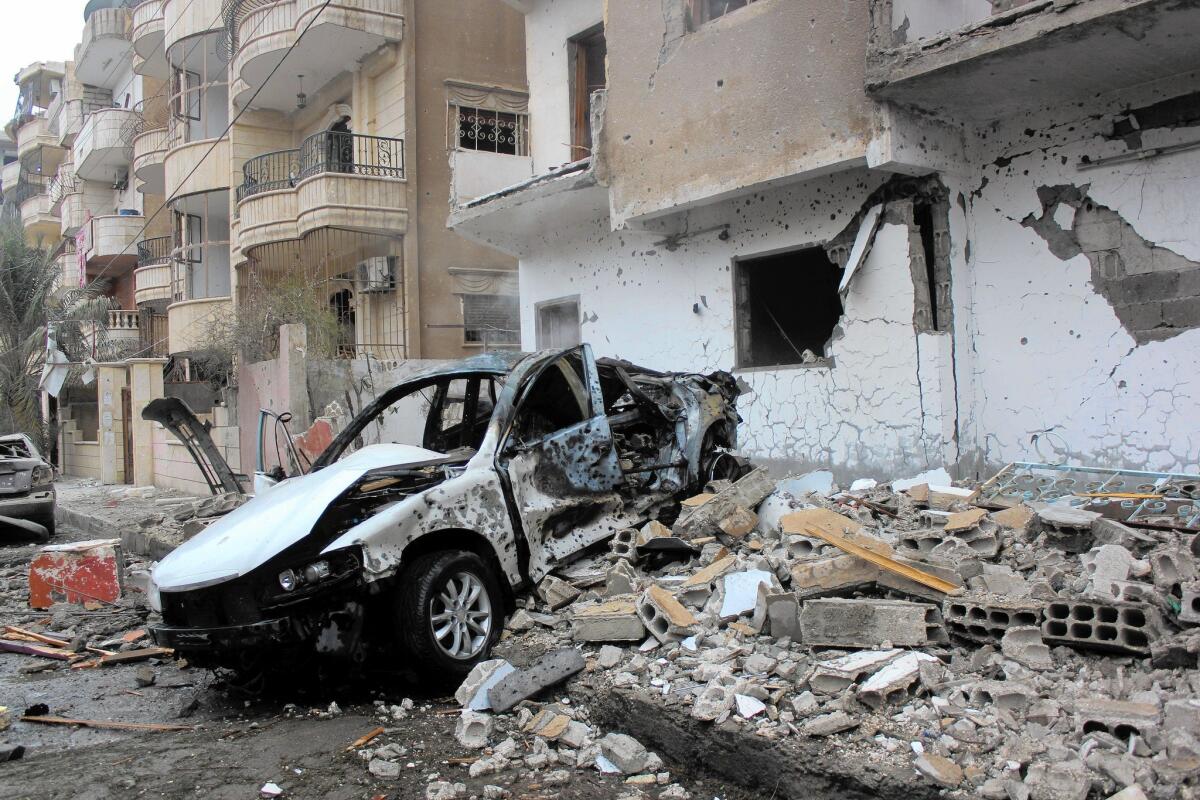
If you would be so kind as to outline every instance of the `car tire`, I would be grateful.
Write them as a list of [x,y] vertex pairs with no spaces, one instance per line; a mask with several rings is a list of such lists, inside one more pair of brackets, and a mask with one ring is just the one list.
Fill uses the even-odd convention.
[[54,511],[53,510],[48,513],[40,517],[34,519],[33,521],[43,526],[47,532],[47,539],[52,538],[56,532],[56,523]]
[[487,658],[501,631],[504,619],[504,599],[495,570],[475,552],[455,550],[430,553],[417,558],[403,571],[398,596],[398,610],[404,645],[416,668],[430,678],[447,684],[460,682],[477,663]]

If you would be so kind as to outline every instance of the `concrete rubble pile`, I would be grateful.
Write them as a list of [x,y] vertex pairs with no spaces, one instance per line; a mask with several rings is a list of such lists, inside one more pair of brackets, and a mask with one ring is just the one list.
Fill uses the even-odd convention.
[[519,650],[549,654],[523,670],[500,658],[478,666],[460,689],[459,742],[482,753],[469,770],[474,777],[517,765],[544,772],[544,785],[570,780],[564,770],[583,767],[618,773],[658,797],[678,796],[658,757],[627,736],[589,724],[587,710],[553,695],[555,687],[579,672],[600,680],[609,691],[646,693],[671,712],[773,741],[796,737],[843,737],[874,750],[868,757],[911,765],[914,778],[931,781],[953,796],[1021,800],[1195,797],[1200,764],[1200,599],[1193,535],[1176,531],[1134,528],[1062,502],[981,508],[974,487],[953,486],[944,471],[887,486],[866,480],[839,492],[826,472],[775,482],[757,468],[735,482],[717,481],[683,504],[671,526],[659,521],[615,535],[609,553],[566,566],[522,600],[504,635]]

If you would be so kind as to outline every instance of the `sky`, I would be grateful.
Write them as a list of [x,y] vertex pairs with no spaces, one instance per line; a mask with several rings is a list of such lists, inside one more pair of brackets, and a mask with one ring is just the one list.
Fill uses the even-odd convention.
[[80,40],[83,27],[83,9],[87,0],[36,0],[32,2],[18,2],[14,0],[0,0],[4,6],[4,24],[0,28],[0,117],[6,122],[15,108],[18,92],[12,78],[28,64],[37,61],[65,61],[72,59],[74,47]]

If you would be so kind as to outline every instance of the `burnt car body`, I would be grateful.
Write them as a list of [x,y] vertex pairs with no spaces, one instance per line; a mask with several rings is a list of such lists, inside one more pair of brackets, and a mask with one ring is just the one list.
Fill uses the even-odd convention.
[[17,528],[44,538],[51,536],[55,530],[55,510],[56,498],[53,467],[42,457],[33,441],[25,434],[16,433],[0,436],[0,527]]
[[595,359],[586,344],[568,350],[478,356],[430,370],[385,391],[352,419],[304,475],[287,478],[225,516],[163,559],[152,572],[151,601],[164,617],[154,636],[198,664],[254,670],[315,655],[361,663],[377,650],[400,650],[409,665],[446,679],[460,678],[491,649],[516,592],[620,529],[640,523],[713,477],[728,477],[742,466],[727,451],[735,445],[737,384],[726,372],[706,376],[655,372],[617,361]]

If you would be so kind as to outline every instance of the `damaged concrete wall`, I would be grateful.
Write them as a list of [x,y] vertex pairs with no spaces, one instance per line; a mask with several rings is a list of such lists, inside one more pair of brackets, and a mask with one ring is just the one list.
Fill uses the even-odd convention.
[[1200,115],[1143,113],[1137,137],[1127,137],[1130,117],[1194,90],[1196,75],[1121,95],[969,131],[970,175],[948,180],[970,213],[970,265],[956,279],[972,310],[960,320],[960,340],[971,344],[958,354],[964,435],[976,463],[986,469],[1013,460],[1057,461],[1154,470],[1196,471],[1199,439],[1194,422],[1200,415],[1200,220],[1194,200],[1200,152],[1189,144],[1200,140]]
[[[608,45],[608,106],[604,124],[602,178],[610,181],[614,225],[641,215],[654,215],[729,192],[863,162],[873,130],[872,107],[864,92],[864,56],[868,26],[868,4],[829,0],[801,3],[790,0],[761,0],[688,32],[683,0],[609,0],[606,17]],[[537,93],[531,64],[531,90]]]
[[[523,341],[528,348],[535,340],[535,304],[561,296],[580,295],[583,340],[591,342],[600,354],[618,356],[655,368],[700,371],[729,368],[735,362],[733,278],[733,259],[828,243],[852,226],[863,207],[889,176],[853,169],[797,186],[777,189],[690,212],[678,227],[702,232],[667,242],[645,232],[611,231],[605,214],[589,226],[547,231],[521,264]],[[740,370],[739,374],[754,390],[738,404],[745,421],[738,433],[745,452],[782,470],[833,465],[840,478],[892,474],[939,465],[954,459],[953,375],[950,371],[950,337],[946,334],[916,332],[911,227],[888,216],[884,220],[869,255],[854,277],[846,299],[844,316],[829,351],[833,364]],[[728,223],[727,240],[717,232]]]

